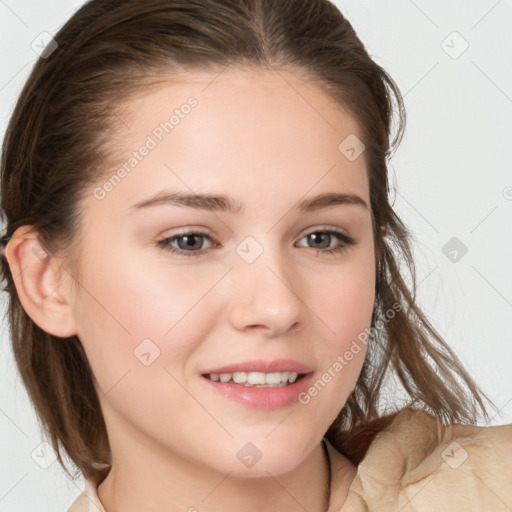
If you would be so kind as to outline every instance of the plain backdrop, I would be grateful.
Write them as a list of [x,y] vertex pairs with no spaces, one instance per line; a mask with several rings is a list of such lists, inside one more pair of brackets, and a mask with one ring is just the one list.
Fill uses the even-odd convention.
[[[512,314],[512,30],[512,2],[505,0],[340,0],[335,3],[351,22],[373,58],[392,75],[404,95],[408,118],[406,134],[391,163],[391,179],[396,210],[412,231],[417,265],[419,302],[429,318],[455,351],[468,370],[500,409],[500,414],[493,416],[491,425],[512,423],[512,337],[510,333]],[[7,326],[3,324],[0,351],[0,511],[18,512],[65,512],[83,487],[83,479],[73,482],[66,477],[57,462],[37,463],[37,453],[45,450],[44,441],[31,406],[14,366]],[[16,99],[37,57],[31,45],[43,31],[53,35],[83,2],[74,0],[0,0],[0,133],[2,137]],[[0,306],[5,310],[5,299],[2,295]]]

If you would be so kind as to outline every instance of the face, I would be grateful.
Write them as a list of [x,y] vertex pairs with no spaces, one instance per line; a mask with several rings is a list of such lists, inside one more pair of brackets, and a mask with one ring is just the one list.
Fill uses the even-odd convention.
[[[179,82],[166,82],[126,102],[108,139],[119,159],[84,200],[80,282],[72,306],[76,329],[93,370],[114,453],[138,444],[174,460],[248,477],[284,473],[297,466],[319,442],[354,388],[365,356],[365,345],[352,343],[370,324],[374,300],[375,266],[368,179],[364,152],[357,158],[360,130],[355,120],[312,84],[291,72],[227,70],[220,74],[195,71]],[[262,456],[254,465],[239,463]]]

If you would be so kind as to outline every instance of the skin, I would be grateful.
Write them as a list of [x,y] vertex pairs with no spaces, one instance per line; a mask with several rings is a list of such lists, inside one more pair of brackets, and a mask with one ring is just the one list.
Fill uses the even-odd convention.
[[[118,184],[99,201],[92,192],[85,197],[82,221],[83,243],[80,252],[80,286],[75,286],[56,258],[38,258],[33,251],[35,236],[20,227],[5,252],[15,276],[18,293],[27,313],[46,331],[61,337],[77,334],[82,342],[95,377],[113,454],[113,468],[97,492],[107,512],[182,510],[219,511],[326,510],[327,470],[321,439],[354,388],[365,356],[364,346],[306,406],[297,402],[278,410],[258,410],[214,393],[200,375],[202,370],[252,359],[290,358],[311,366],[316,381],[370,324],[374,302],[375,266],[371,211],[358,205],[337,205],[302,214],[293,207],[300,200],[325,192],[354,193],[370,204],[365,154],[351,162],[337,148],[350,133],[361,137],[357,122],[318,88],[292,71],[226,69],[223,73],[191,71],[183,81],[164,82],[125,103],[108,138],[119,159],[112,173],[140,147],[154,128],[193,95],[199,104]],[[175,205],[162,205],[135,210],[129,208],[165,189],[229,195],[244,205],[243,213],[203,211]],[[196,243],[207,252],[197,257],[177,256],[156,245],[156,241],[192,230],[210,231],[216,244],[203,237]],[[331,511],[342,505],[357,468],[335,451]],[[305,236],[328,228],[342,230],[358,242],[338,253],[326,254],[320,243]],[[151,339],[161,354],[147,367],[133,353],[144,339]],[[264,251],[249,264],[235,250],[247,236],[252,236]],[[263,454],[251,469],[240,462],[236,453],[249,441]],[[332,236],[329,249],[341,244]]]

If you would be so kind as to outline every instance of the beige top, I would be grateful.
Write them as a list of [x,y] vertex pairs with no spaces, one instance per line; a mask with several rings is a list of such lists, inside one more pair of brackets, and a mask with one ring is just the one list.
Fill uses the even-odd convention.
[[[342,466],[342,456],[331,444],[327,443],[332,467],[331,512],[512,512],[512,424],[507,425],[483,427],[467,425],[442,426],[435,418],[420,410],[414,410],[408,407],[375,422],[374,426],[361,433],[358,447],[353,454],[347,454],[357,466],[357,473],[349,488],[348,496],[343,495],[343,487],[337,484],[343,476],[338,471]],[[68,512],[106,512],[98,498],[96,482],[86,480],[84,492],[75,500]]]

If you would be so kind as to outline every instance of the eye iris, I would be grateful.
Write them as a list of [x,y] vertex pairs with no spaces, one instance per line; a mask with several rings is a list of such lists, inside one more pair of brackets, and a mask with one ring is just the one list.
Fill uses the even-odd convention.
[[[202,245],[201,240],[201,236],[192,234],[193,235],[185,235],[181,236],[177,239],[178,241],[178,246],[180,246],[180,249],[200,249]],[[183,239],[184,243],[184,244],[180,243]],[[199,240],[199,243],[196,242]]]
[[327,244],[323,244],[321,248],[329,247],[330,243],[330,237],[331,235],[327,233],[313,233],[309,235],[310,239],[313,243],[322,243],[322,238],[325,237],[323,241],[327,240]]

